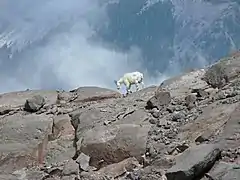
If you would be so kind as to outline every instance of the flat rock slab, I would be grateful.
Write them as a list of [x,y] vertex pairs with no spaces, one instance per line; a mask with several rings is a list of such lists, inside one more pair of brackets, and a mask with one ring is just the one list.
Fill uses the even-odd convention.
[[228,120],[231,114],[235,110],[238,105],[238,103],[232,104],[221,104],[213,103],[203,109],[203,113],[195,120],[181,127],[178,136],[181,142],[186,140],[191,142],[195,142],[200,136],[206,136],[210,137],[216,133],[221,129]]
[[174,166],[167,170],[166,175],[166,177],[170,180],[193,180],[207,172],[214,164],[215,162],[218,158],[221,152],[219,148],[214,144],[201,144],[203,145],[196,146],[186,150],[179,156],[176,159],[176,163]]
[[71,121],[77,131],[77,136],[79,140],[82,136],[84,132],[97,126],[102,126],[107,123],[108,124],[149,124],[149,122],[145,120],[148,116],[148,112],[145,109],[146,102],[144,101],[135,101],[130,98],[126,97],[128,98],[109,99],[103,102],[98,102],[100,103],[93,104],[89,107],[85,108],[80,108],[70,113],[71,119]]
[[48,143],[47,152],[45,158],[45,164],[50,164],[48,165],[59,163],[59,162],[61,163],[67,160],[72,159],[72,158],[75,154],[75,149],[73,146],[73,139],[66,139],[62,137],[60,138],[55,140]]
[[240,114],[240,105],[238,104],[237,108],[233,111],[229,117],[227,122],[222,133],[219,138],[221,146],[225,149],[231,148],[235,148],[239,147],[240,143],[240,118],[239,120]]
[[31,98],[36,95],[40,95],[45,98],[47,104],[55,104],[57,99],[57,91],[50,91],[34,90],[30,90],[28,91],[22,91],[6,93],[0,95],[0,105],[3,106],[10,106],[14,107],[23,106],[25,103],[27,99]]
[[127,111],[122,115],[123,119],[122,117],[119,121],[113,122],[113,124],[120,124],[124,123],[127,124],[139,124],[137,125],[150,124],[148,123],[150,122],[145,120],[149,117],[146,111],[143,109],[131,110],[131,109]]
[[[0,170],[4,165],[5,169],[9,164],[11,167],[11,161],[17,161],[16,167],[12,165],[12,169],[13,168],[17,168],[24,164],[24,161],[30,161],[33,159],[40,163],[42,163],[45,151],[47,146],[48,140],[48,136],[51,132],[52,126],[52,120],[49,116],[45,115],[35,115],[33,114],[25,115],[18,113],[11,116],[7,116],[1,119],[0,123]],[[1,162],[4,162],[3,166],[1,166]],[[21,165],[17,165],[19,163]]]
[[97,87],[91,86],[87,86],[89,87],[81,87],[70,91],[70,92],[77,93],[78,96],[76,100],[74,100],[75,102],[82,101],[87,101],[89,99],[95,100],[94,97],[103,98],[108,98],[115,97],[119,97],[122,95],[119,92],[109,89]]
[[191,91],[191,89],[201,89],[206,87],[207,85],[207,83],[201,79],[204,75],[205,74],[205,70],[201,69],[189,73],[185,73],[175,77],[170,78],[164,81],[161,85],[163,88],[170,91],[173,98],[174,97],[189,94]]
[[217,180],[239,180],[240,178],[240,166],[239,164],[235,164],[223,162],[219,162],[214,166],[208,174],[213,178]]
[[[103,177],[107,177],[113,179],[118,179],[118,177],[123,176],[127,172],[130,172],[134,170],[134,168],[136,168],[140,166],[139,162],[135,159],[137,158],[128,158],[118,163],[115,163],[102,168],[97,171],[91,172],[91,171],[86,173],[82,173],[81,179],[89,179],[94,178],[94,180],[97,179],[106,179]],[[123,177],[122,177],[122,179],[126,179]]]
[[145,101],[146,101],[154,95],[156,90],[158,86],[152,85],[154,86],[150,86],[140,90],[132,93],[127,96],[126,99],[141,99]]
[[117,125],[107,127],[103,126],[94,128],[88,131],[84,134],[80,150],[91,158],[90,165],[97,167],[99,167],[99,162],[103,160],[103,163],[106,165],[119,162],[125,159],[130,157],[134,157],[141,161],[141,155],[145,154],[147,140],[149,129],[150,131],[150,126],[147,125],[143,126],[131,124],[123,124]]
[[139,162],[135,159],[137,158],[128,158],[118,163],[115,163],[102,168],[96,172],[102,174],[109,176],[113,178],[116,178],[122,175],[128,171],[133,171],[133,169],[140,166]]

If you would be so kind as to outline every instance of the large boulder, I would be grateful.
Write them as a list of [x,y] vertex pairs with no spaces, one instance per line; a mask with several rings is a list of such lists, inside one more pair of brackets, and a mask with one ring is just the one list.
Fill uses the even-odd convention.
[[202,175],[203,175],[213,166],[220,156],[221,151],[220,150],[216,145],[217,144],[201,144],[203,145],[196,146],[188,149],[184,151],[181,155],[176,158],[176,163],[174,166],[167,170],[166,175],[167,179],[170,180],[178,180],[182,179],[187,180],[193,180]]
[[[225,126],[222,132],[218,137],[219,137],[220,143],[222,148],[227,149],[232,148],[230,149],[238,148],[240,143],[240,119],[239,121],[240,113],[240,105],[238,102],[236,106],[234,106],[236,107],[231,109],[233,110],[232,112],[229,116],[226,123],[225,122]],[[230,106],[229,104],[228,106]]]
[[179,128],[179,131],[177,136],[180,140],[181,141],[186,141],[186,140],[190,142],[200,141],[204,141],[213,137],[217,134],[226,123],[231,115],[234,111],[238,105],[238,103],[230,104],[220,104],[217,102],[215,102],[203,108],[202,109],[202,113],[195,120],[184,125]]
[[71,123],[71,119],[69,115],[67,114],[61,114],[59,115],[53,117],[53,118],[52,139],[55,139],[61,136],[69,136],[74,137],[75,133],[74,127],[73,127]]
[[52,120],[49,116],[41,114],[42,115],[32,115],[34,114],[25,115],[19,113],[13,115],[5,117],[1,119],[0,138],[0,151],[1,155],[0,160],[0,171],[11,172],[20,168],[23,168],[32,164],[43,164],[46,153],[48,141],[48,135],[51,134],[52,126]]
[[89,86],[85,87],[82,87],[69,91],[77,96],[74,100],[76,102],[80,102],[95,101],[99,101],[107,99],[116,98],[121,97],[121,94],[119,92],[111,90],[111,89],[102,88],[93,86]]
[[178,75],[175,77],[170,78],[164,81],[160,86],[162,88],[171,92],[171,95],[172,97],[185,96],[190,93],[190,89],[204,89],[207,85],[207,83],[203,80],[202,79],[205,73],[205,71],[204,69],[200,69],[189,73],[186,73]]
[[24,110],[30,112],[36,112],[42,108],[44,106],[45,102],[44,96],[43,98],[41,95],[36,95],[31,98],[27,99],[24,106]]
[[86,180],[95,179],[93,180],[102,179],[106,179],[103,177],[109,177],[107,178],[115,179],[119,177],[123,177],[124,180],[125,179],[124,176],[125,175],[129,172],[133,171],[136,168],[140,167],[140,165],[136,158],[128,158],[118,163],[115,163],[102,168],[97,171],[91,172],[92,171],[85,173],[85,172],[80,175],[81,179]]
[[147,101],[147,108],[152,109],[156,107],[156,108],[160,109],[163,107],[161,106],[168,105],[171,101],[171,96],[170,92],[166,91],[163,91],[157,90],[154,96]]
[[239,164],[232,163],[228,163],[220,161],[220,162],[216,164],[206,176],[207,176],[209,180],[210,178],[220,180],[229,180],[240,179],[240,169]]
[[185,97],[186,106],[191,109],[193,107],[194,107],[197,100],[197,97],[193,94],[189,94],[189,95]]
[[239,52],[225,58],[223,58],[216,63],[211,66],[208,69],[205,74],[203,80],[204,80],[210,85],[214,88],[221,88],[225,85],[230,81],[234,79],[239,76],[240,68],[240,56]]
[[149,130],[150,130],[150,126],[146,125],[142,126],[141,125],[127,124],[120,124],[122,125],[117,125],[106,127],[104,126],[91,129],[84,134],[83,137],[80,150],[82,152],[89,156],[90,156],[90,165],[97,167],[99,167],[99,163],[103,161],[102,163],[106,165],[119,162],[127,158],[132,157],[136,157],[139,161],[142,159],[141,155],[145,154],[146,148],[147,139]]
[[30,99],[34,96],[38,96],[39,95],[43,97],[44,97],[46,104],[55,104],[57,99],[57,91],[53,91],[35,90],[31,90],[27,91],[22,91],[6,93],[0,95],[0,102],[1,106],[21,107],[25,104],[26,100],[26,99]]
[[217,63],[219,64],[216,64],[210,67],[206,72],[203,79],[210,85],[214,88],[221,88],[228,83],[229,79],[224,66],[222,63]]

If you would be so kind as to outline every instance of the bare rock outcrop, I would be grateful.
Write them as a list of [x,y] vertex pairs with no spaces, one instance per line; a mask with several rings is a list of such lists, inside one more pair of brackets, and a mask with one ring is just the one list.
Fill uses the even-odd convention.
[[240,179],[240,168],[239,164],[232,163],[228,163],[220,161],[220,162],[217,163],[207,175],[206,173],[205,177],[208,179],[213,178],[211,179],[226,180]]
[[36,95],[31,98],[26,100],[24,107],[24,111],[25,110],[29,112],[36,112],[41,109],[44,105],[45,103],[45,101],[44,97],[43,97],[39,95]]
[[154,96],[147,101],[147,107],[150,109],[156,108],[160,109],[164,106],[169,104],[171,101],[171,97],[170,92],[157,90]]
[[143,126],[131,124],[120,124],[122,125],[117,125],[109,127],[104,127],[106,126],[94,128],[86,132],[83,136],[80,151],[91,157],[90,165],[97,167],[102,163],[106,165],[119,162],[127,158],[134,157],[140,161],[143,154],[145,154],[148,132],[151,126]]
[[236,54],[218,62],[206,69],[195,70],[166,80],[159,86],[151,86],[123,97],[119,92],[109,89],[94,87],[83,87],[70,91],[39,91],[33,90],[0,94],[0,179],[65,180],[105,180],[109,179],[126,180],[171,180],[184,179],[188,180],[231,179],[239,179],[240,149],[240,125],[239,121],[240,105],[240,79],[239,75],[240,61],[240,54]]
[[198,178],[205,174],[205,172],[209,170],[215,163],[219,158],[221,152],[219,148],[214,144],[203,144],[198,146],[188,149],[182,154],[176,158],[176,165],[167,170],[166,175],[167,179],[170,180],[179,180],[177,179],[192,180]]
[[1,155],[0,162],[0,169],[4,170],[5,172],[9,171],[16,170],[16,168],[23,168],[28,165],[33,164],[42,164],[44,160],[46,152],[48,140],[48,135],[51,134],[52,123],[52,119],[48,116],[40,115],[31,115],[33,114],[25,115],[22,113],[18,113],[13,115],[4,117],[1,121],[0,138],[1,143],[0,150]]

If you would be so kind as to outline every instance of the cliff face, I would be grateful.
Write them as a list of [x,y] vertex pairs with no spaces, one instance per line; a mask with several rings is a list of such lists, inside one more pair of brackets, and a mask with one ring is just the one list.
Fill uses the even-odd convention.
[[111,4],[108,12],[110,19],[108,26],[102,30],[101,35],[105,41],[112,42],[120,48],[127,49],[136,44],[142,51],[143,55],[147,61],[143,62],[145,68],[171,74],[178,73],[187,68],[200,67],[211,64],[221,57],[225,56],[231,51],[240,47],[240,38],[238,34],[239,28],[239,2],[234,0],[230,1],[218,1],[210,0],[206,1],[170,0],[135,0],[131,1],[121,1]]
[[28,91],[6,93],[0,96],[0,125],[0,142],[0,179],[45,179],[84,179],[88,180],[121,179],[138,179],[153,180],[166,179],[171,180],[220,179],[240,179],[239,165],[240,161],[240,125],[239,121],[240,105],[240,81],[239,77],[240,63],[240,54],[236,53],[223,59],[207,69],[195,70],[167,80],[158,87],[154,86],[148,87],[123,98],[118,92],[96,87],[81,87],[69,92],[26,90]]

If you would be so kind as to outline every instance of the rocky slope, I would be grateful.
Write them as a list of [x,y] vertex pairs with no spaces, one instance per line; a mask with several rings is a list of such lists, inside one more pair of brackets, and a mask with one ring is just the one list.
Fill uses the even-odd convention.
[[239,118],[240,112],[240,52],[221,60],[207,69],[196,70],[165,81],[159,87],[153,86],[131,94],[124,98],[117,92],[102,88],[94,87],[83,87],[67,92],[29,90],[4,94],[0,95],[0,134],[1,138],[0,153],[0,180],[107,180],[113,179],[146,180],[225,180],[240,179],[240,122]]

